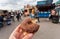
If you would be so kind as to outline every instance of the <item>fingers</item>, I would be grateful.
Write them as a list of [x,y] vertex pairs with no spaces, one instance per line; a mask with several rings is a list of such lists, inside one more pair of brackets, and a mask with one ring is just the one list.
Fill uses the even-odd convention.
[[26,36],[21,39],[32,39],[33,35],[34,34],[27,34]]
[[20,26],[19,24],[18,26],[11,34],[9,38],[9,39],[14,38],[19,38],[19,37],[22,33],[22,29],[21,31]]
[[[26,19],[22,22],[22,23],[17,26],[17,27],[12,33],[9,38],[10,39],[17,39],[15,38],[19,39],[23,39],[21,38],[26,39],[31,39],[33,36],[33,34],[27,34],[25,37],[23,34],[21,29],[20,29],[22,25],[26,24],[32,20],[33,19],[28,18]],[[23,22],[24,22],[24,23],[23,24]]]

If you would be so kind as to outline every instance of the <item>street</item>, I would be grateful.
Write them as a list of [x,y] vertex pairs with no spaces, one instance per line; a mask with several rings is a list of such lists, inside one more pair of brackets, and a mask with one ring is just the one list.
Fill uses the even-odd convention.
[[[45,18],[41,18],[40,21],[40,23],[37,23],[40,25],[40,29],[38,31],[33,37],[33,39],[60,39],[60,24],[54,24],[49,21]],[[8,39],[13,30],[19,25],[17,24],[19,24],[23,21],[17,22],[19,21],[12,22],[12,25],[8,26],[4,26],[4,27],[0,29],[0,39]]]

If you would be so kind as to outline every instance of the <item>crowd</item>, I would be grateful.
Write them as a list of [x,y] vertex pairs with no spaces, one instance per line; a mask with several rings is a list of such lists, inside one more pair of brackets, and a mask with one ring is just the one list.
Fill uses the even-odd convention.
[[0,12],[0,28],[4,26],[4,24],[9,25],[11,25],[12,22],[11,21],[15,22],[15,18],[16,18],[18,22],[21,18],[22,14],[23,13],[19,10],[14,12],[12,11],[8,12],[6,9],[5,12],[4,10],[2,15]]
[[[40,11],[39,10],[34,8],[33,6],[32,9],[27,9],[29,10],[25,9],[24,11],[20,11],[20,10],[13,12],[14,11],[7,12],[9,11],[3,11],[4,14],[0,14],[0,27],[3,27],[5,22],[6,25],[11,25],[11,21],[15,22],[15,17],[19,23],[20,19],[22,19],[21,16],[25,16],[24,17],[28,16],[33,19],[35,19],[39,22],[40,22],[38,14]],[[50,20],[54,23],[58,23],[59,21],[59,17],[57,12],[54,8],[53,11],[52,9],[50,13],[49,20]]]

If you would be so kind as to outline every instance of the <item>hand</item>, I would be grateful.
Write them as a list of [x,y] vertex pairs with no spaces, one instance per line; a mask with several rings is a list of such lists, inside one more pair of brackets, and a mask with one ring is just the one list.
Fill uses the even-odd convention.
[[19,28],[19,25],[13,32],[10,36],[9,39],[32,39],[33,35],[32,33],[26,33],[28,34],[24,36],[22,32]]
[[[10,36],[9,39],[32,39],[33,36],[33,33],[27,33],[26,35],[23,34],[22,29],[20,29],[20,25],[15,29]],[[28,20],[27,19],[25,20],[26,22],[25,23],[27,23],[30,19]],[[26,21],[27,20],[27,21]],[[23,21],[24,22],[24,21]]]

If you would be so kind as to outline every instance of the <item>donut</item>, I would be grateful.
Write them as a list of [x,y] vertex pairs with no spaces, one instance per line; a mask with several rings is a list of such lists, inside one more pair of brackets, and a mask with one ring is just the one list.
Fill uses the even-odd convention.
[[21,24],[20,27],[22,30],[28,33],[34,33],[38,31],[39,27],[40,26],[36,23],[31,21],[34,21],[30,18],[26,18]]

